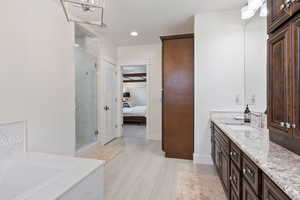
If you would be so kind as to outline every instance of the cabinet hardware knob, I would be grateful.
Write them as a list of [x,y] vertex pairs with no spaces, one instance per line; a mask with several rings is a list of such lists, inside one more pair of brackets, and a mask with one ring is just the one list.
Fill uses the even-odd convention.
[[232,176],[230,176],[229,178],[230,182],[232,180]]
[[284,10],[286,7],[285,3],[284,5],[283,3],[280,7],[280,10]]
[[243,169],[243,174],[245,175],[247,173],[246,169]]

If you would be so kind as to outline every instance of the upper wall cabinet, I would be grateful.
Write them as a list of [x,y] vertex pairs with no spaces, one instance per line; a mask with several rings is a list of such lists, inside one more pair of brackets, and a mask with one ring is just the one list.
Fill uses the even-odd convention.
[[[299,61],[300,55],[300,13],[292,14],[290,19],[282,24],[279,28],[277,28],[269,35],[268,46],[268,124],[270,132],[270,136],[271,140],[300,155],[300,86],[300,65]],[[298,2],[294,2],[294,9],[299,6]]]
[[272,32],[281,25],[293,15],[298,11],[300,10],[300,0],[269,0],[267,1],[269,13],[268,18],[268,31],[269,33]]
[[289,134],[290,130],[286,127],[286,123],[290,121],[290,115],[291,111],[290,104],[291,100],[290,81],[289,74],[292,69],[290,60],[291,52],[291,33],[290,26],[277,32],[271,36],[268,43],[269,51],[269,89],[269,107],[269,114],[268,118],[269,122],[269,129],[275,129],[283,134]]

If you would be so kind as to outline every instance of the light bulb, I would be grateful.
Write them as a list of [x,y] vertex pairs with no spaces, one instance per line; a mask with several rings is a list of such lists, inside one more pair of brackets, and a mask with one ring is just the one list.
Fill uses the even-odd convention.
[[260,11],[260,16],[262,17],[266,17],[268,15],[268,11],[266,3],[264,3],[261,8]]

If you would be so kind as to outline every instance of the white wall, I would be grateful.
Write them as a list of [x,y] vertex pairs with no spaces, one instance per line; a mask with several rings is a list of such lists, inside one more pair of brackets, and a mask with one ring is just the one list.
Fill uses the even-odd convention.
[[137,82],[139,83],[124,83],[123,87],[124,87],[123,91],[130,92],[131,95],[129,101],[133,101],[137,106],[143,106],[147,105],[146,83],[142,82]]
[[[239,11],[227,11],[225,12],[215,12],[200,14],[195,16],[195,151],[194,158],[195,162],[207,163],[211,163],[210,154],[210,139],[209,116],[210,111],[214,109],[223,110],[243,110],[243,98],[244,77],[243,64],[243,28]],[[239,96],[240,102],[236,103],[236,96]]]
[[[246,89],[245,93],[246,97],[246,103],[250,105],[251,110],[261,112],[265,112],[267,103],[267,79],[266,81],[267,73],[267,22],[266,18],[256,16],[249,21],[245,27],[245,48],[246,52],[245,57],[245,71],[246,75],[245,77]],[[254,101],[252,100],[254,97]]]
[[149,138],[156,140],[161,140],[162,118],[161,120],[162,106],[161,99],[162,77],[162,49],[161,44],[152,44],[150,45],[126,46],[118,48],[118,60],[119,66],[126,65],[138,65],[151,64],[148,66],[148,77],[147,81],[149,85],[149,97],[148,108],[149,110],[148,115],[148,119]]
[[16,0],[4,1],[2,7],[0,14],[1,29],[0,36],[1,40],[0,53],[1,57],[0,62],[0,91],[1,95],[0,106],[0,121],[28,120],[28,137],[29,150],[61,154],[73,155],[75,150],[75,127],[74,68],[73,57],[74,25],[67,23],[64,15],[59,3],[51,0],[33,0],[29,2]]

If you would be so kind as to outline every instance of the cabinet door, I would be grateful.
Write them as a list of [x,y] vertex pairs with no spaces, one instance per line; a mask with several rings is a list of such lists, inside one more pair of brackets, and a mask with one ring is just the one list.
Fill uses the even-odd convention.
[[242,200],[259,200],[255,194],[252,190],[250,186],[248,185],[247,181],[243,179],[243,191]]
[[288,19],[291,16],[288,14],[288,10],[290,9],[283,9],[282,6],[285,5],[285,1],[287,0],[268,0],[267,2],[269,14],[268,15],[268,31],[271,32],[273,31]]
[[214,126],[215,125],[211,124],[211,156],[214,163],[215,163],[215,137],[214,130]]
[[229,182],[230,166],[230,160],[228,156],[224,153],[222,151],[221,163],[221,167],[222,181],[226,190],[229,191],[229,186],[230,182]]
[[289,198],[273,183],[269,179],[269,178],[264,175],[263,178],[263,200],[289,200]]
[[291,70],[291,30],[290,26],[283,29],[282,29],[271,35],[271,36],[268,42],[268,82],[268,124],[271,132],[272,131],[280,132],[280,134],[291,134],[290,129],[285,128],[285,123],[290,122],[291,120],[290,112],[291,110]]
[[[300,17],[298,17],[292,25],[292,34],[293,54],[292,56],[293,60],[293,70],[292,74],[294,75],[293,81],[293,98],[294,96],[293,103],[293,122],[292,120],[293,135],[295,138],[300,139],[300,63],[299,59],[300,59],[299,55],[300,49],[300,43],[299,45],[300,39]],[[297,2],[297,4],[300,4],[300,3]]]
[[292,4],[292,13],[294,14],[298,11],[300,10],[300,1],[299,0],[295,1],[295,0],[294,1]]
[[217,139],[216,141],[215,139],[215,163],[216,169],[219,174],[222,174],[220,173],[221,163],[221,151],[220,144]]

